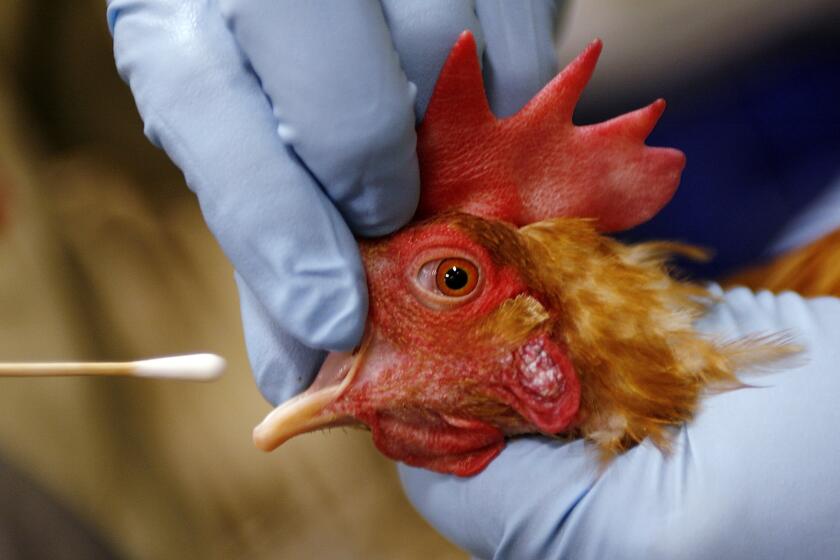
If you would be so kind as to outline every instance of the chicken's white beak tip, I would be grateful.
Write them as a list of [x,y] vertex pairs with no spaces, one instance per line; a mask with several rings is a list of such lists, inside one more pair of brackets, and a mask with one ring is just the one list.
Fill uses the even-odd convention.
[[311,387],[306,391],[281,404],[269,413],[260,424],[254,428],[252,435],[255,446],[264,451],[272,451],[288,440],[298,435],[336,425],[349,419],[344,415],[329,411],[328,407],[343,395],[355,378],[362,363],[367,346],[365,342],[354,357],[346,353],[333,353],[328,357]]
[[270,452],[277,447],[273,446],[269,435],[263,427],[261,423],[253,429],[252,436],[253,442],[256,448],[265,452]]

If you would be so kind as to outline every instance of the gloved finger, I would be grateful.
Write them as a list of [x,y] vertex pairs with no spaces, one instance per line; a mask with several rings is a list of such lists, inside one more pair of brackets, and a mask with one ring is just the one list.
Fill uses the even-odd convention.
[[419,195],[419,173],[416,155],[413,105],[415,92],[402,70],[391,40],[379,2],[372,0],[349,2],[279,2],[275,0],[224,0],[220,6],[237,41],[255,70],[272,104],[280,138],[295,151],[328,194],[355,232],[368,237],[390,233],[408,222],[415,211]]
[[197,193],[206,220],[225,252],[271,316],[290,335],[314,348],[348,349],[357,344],[363,332],[367,301],[364,275],[356,243],[336,209],[277,137],[271,108],[218,12],[199,0],[111,0],[108,12],[118,68],[132,89],[149,138],[164,149],[185,174],[188,184]]
[[483,471],[473,477],[463,478],[400,465],[399,474],[408,497],[417,510],[443,535],[478,558],[563,558],[562,523],[595,483],[600,475],[597,454],[580,441],[566,443],[540,438],[528,438],[511,441],[502,453]]
[[325,352],[312,349],[302,344],[283,330],[271,317],[240,275],[236,274],[236,280],[240,295],[240,304],[244,331],[249,358],[257,385],[265,398],[274,405],[287,400],[308,387],[326,356]]
[[557,63],[554,39],[561,1],[555,0],[524,0],[516,3],[503,0],[476,0],[476,11],[485,36],[484,73],[490,107],[499,118],[514,114],[538,92],[557,73]]
[[475,10],[475,0],[381,0],[383,10],[400,63],[408,78],[417,88],[415,111],[418,120],[422,119],[443,64],[460,34],[465,30],[473,32],[480,56],[484,49],[484,38]]

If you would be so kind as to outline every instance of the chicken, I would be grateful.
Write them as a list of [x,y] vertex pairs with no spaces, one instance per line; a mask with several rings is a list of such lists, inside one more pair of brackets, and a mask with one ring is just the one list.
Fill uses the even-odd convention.
[[473,38],[466,32],[458,41],[444,67],[417,138],[423,188],[418,214],[410,225],[385,239],[360,241],[371,299],[365,338],[353,353],[331,353],[309,390],[276,408],[253,433],[257,446],[269,451],[297,434],[335,426],[368,426],[378,449],[387,456],[414,466],[465,476],[480,472],[503,448],[507,437],[533,433],[589,438],[609,457],[647,438],[667,448],[669,427],[690,420],[706,387],[737,388],[736,369],[768,361],[791,351],[781,340],[770,337],[724,343],[701,336],[691,326],[713,300],[702,287],[673,280],[663,262],[672,251],[699,258],[698,249],[664,242],[625,246],[601,233],[629,228],[652,217],[673,195],[685,160],[681,151],[643,145],[664,107],[663,101],[601,124],[579,127],[570,123],[575,104],[594,68],[601,46],[596,40],[517,115],[498,121],[488,109]]

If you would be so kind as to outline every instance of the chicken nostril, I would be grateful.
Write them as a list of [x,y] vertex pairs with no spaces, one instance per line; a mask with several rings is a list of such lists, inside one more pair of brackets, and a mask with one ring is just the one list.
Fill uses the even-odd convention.
[[327,356],[309,390],[318,390],[341,383],[346,377],[357,357],[348,352],[332,352]]
[[340,382],[344,380],[348,374],[351,368],[351,364],[348,363],[339,368],[338,372],[336,376],[336,382]]

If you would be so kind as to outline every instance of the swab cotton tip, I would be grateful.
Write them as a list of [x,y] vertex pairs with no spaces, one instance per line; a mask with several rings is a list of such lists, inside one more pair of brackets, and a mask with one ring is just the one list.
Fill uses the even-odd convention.
[[206,353],[194,354],[148,359],[135,362],[132,375],[142,377],[193,380],[198,380],[202,381],[216,379],[223,373],[226,367],[226,361],[221,357],[215,354]]

